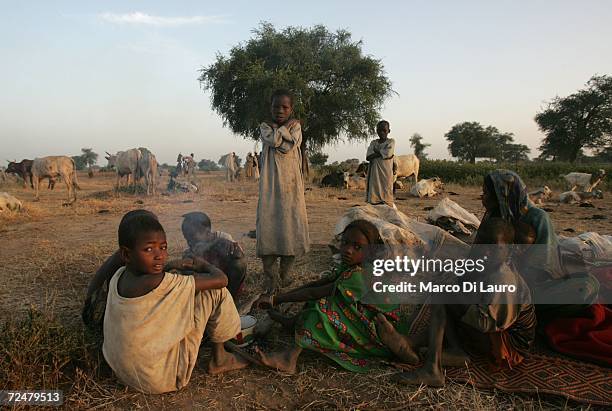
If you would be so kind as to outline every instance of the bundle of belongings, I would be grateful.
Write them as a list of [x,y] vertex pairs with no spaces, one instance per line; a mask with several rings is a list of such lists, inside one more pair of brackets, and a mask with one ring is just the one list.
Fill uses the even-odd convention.
[[428,222],[445,230],[462,240],[467,241],[478,228],[480,224],[480,220],[473,214],[469,212],[447,197],[440,201],[436,207],[429,211],[427,218]]
[[[344,230],[350,223],[356,220],[365,220],[375,225],[384,244],[380,258],[390,260],[407,257],[412,260],[421,260],[425,258],[450,259],[465,258],[469,250],[468,245],[440,228],[429,224],[416,221],[394,208],[383,204],[377,205],[368,204],[361,206],[356,206],[349,208],[336,225],[334,232],[334,239],[330,245],[331,250],[339,249],[341,237]],[[402,299],[394,302],[404,304],[422,304],[429,295],[418,293],[398,293],[397,297]],[[373,279],[383,281],[387,284],[398,284],[407,279],[405,273],[387,273],[389,275]],[[428,278],[427,273],[417,272],[410,280],[416,282]],[[448,279],[439,278],[443,282],[453,282],[456,276],[452,273],[440,274]],[[340,256],[338,254],[333,257],[339,261]]]

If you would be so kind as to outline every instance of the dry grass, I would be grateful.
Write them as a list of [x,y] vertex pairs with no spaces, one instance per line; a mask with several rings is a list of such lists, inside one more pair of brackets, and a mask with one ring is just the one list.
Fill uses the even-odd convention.
[[[83,189],[75,206],[61,207],[65,190],[41,191],[41,203],[32,203],[32,192],[19,187],[14,189],[26,204],[27,211],[13,216],[0,215],[0,235],[13,241],[5,241],[0,252],[0,388],[61,388],[65,394],[65,408],[74,409],[96,408],[111,409],[135,408],[162,409],[204,408],[209,409],[568,409],[585,408],[558,398],[528,396],[476,390],[470,386],[450,381],[444,389],[409,388],[396,385],[389,379],[394,369],[382,367],[367,374],[350,374],[324,358],[313,353],[303,354],[297,376],[284,376],[255,367],[225,375],[209,376],[204,370],[211,351],[205,345],[189,386],[179,392],[157,396],[144,395],[122,386],[116,381],[101,357],[99,339],[84,330],[80,320],[80,310],[88,280],[102,261],[115,250],[117,224],[123,212],[135,208],[148,208],[158,215],[167,232],[171,255],[178,256],[185,245],[180,230],[181,215],[188,211],[203,210],[211,215],[214,229],[224,229],[242,242],[248,261],[245,299],[261,291],[263,281],[260,262],[255,256],[255,240],[245,237],[245,233],[255,228],[257,185],[253,183],[226,184],[219,173],[198,174],[199,193],[148,197],[112,191],[113,177],[79,179]],[[297,263],[295,271],[296,284],[306,283],[328,268],[330,254],[326,246],[335,223],[346,207],[363,201],[363,193],[310,187],[306,195],[313,246],[311,252]],[[426,214],[423,207],[437,204],[438,199],[410,199],[398,202],[398,207],[411,216],[421,218]],[[474,213],[478,210],[477,188],[448,187],[462,196],[452,197]],[[292,337],[276,327],[270,335],[267,343],[273,348],[287,345]],[[610,222],[602,221],[600,231],[609,232]],[[560,222],[560,213],[553,213],[556,225]],[[577,215],[567,216],[576,227]]]

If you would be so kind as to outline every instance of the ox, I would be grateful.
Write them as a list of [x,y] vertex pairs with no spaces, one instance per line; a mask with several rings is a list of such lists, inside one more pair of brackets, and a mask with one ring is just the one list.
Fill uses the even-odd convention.
[[333,172],[323,177],[321,183],[321,187],[329,187],[344,188],[348,188],[349,172],[336,171],[338,172]]
[[107,156],[105,158],[107,159],[109,167],[114,167],[116,171],[116,185],[115,190],[118,191],[120,186],[120,179],[126,175],[127,179],[126,187],[129,187],[130,183],[130,175],[132,180],[134,192],[136,188],[136,179],[140,161],[142,157],[141,151],[137,149],[130,149],[126,151],[120,151],[113,155],[107,152],[106,151]]
[[605,170],[600,169],[597,174],[581,173],[577,172],[573,172],[563,176],[569,185],[571,191],[576,191],[577,188],[580,188],[580,191],[587,192],[591,192],[601,181],[606,175]]
[[409,154],[407,155],[402,155],[394,157],[395,179],[408,178],[406,177],[414,176],[415,185],[418,181],[418,177],[420,162],[417,156],[413,154]]
[[32,179],[32,175],[31,171],[33,160],[25,159],[19,162],[14,161],[12,162],[9,161],[6,171],[6,173],[14,174],[20,176],[23,180],[24,188],[27,187],[27,180],[29,179],[31,187],[33,187]]
[[48,156],[34,159],[32,166],[32,176],[35,193],[35,200],[39,201],[39,191],[40,179],[47,178],[53,179],[60,176],[65,183],[68,191],[68,204],[77,200],[76,189],[79,189],[74,160],[66,156]]
[[529,199],[535,204],[539,204],[540,206],[543,202],[552,198],[552,190],[547,186],[543,186],[543,187],[535,191],[528,193]]
[[561,203],[570,204],[579,203],[585,200],[594,198],[599,199],[603,199],[603,192],[600,190],[594,190],[591,192],[583,192],[569,191],[559,194],[559,202]]
[[440,189],[443,185],[442,180],[438,177],[428,179],[424,179],[416,183],[412,188],[410,192],[411,195],[419,198],[426,197],[430,197],[434,196],[439,193],[436,190]]
[[22,202],[13,196],[5,192],[0,192],[0,212],[7,211],[19,211],[23,208]]
[[[31,173],[33,160],[25,159],[18,163],[16,161],[12,162],[9,162],[6,172],[17,175],[23,179],[24,188],[27,187],[27,178],[30,182],[30,187],[34,188],[33,187],[32,171]],[[55,186],[56,181],[54,177],[49,177],[48,186],[47,188],[53,190]]]

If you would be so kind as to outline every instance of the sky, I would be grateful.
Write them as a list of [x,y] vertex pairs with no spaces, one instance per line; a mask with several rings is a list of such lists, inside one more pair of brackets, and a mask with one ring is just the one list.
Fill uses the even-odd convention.
[[[424,136],[430,158],[450,158],[444,134],[455,124],[465,121],[476,121],[515,134],[515,141],[530,146],[533,158],[543,137],[532,118],[551,98],[576,92],[593,74],[612,74],[612,3],[608,1],[350,1],[266,2],[240,1],[214,2],[192,1],[0,1],[0,136],[2,161],[51,155],[78,155],[82,147],[90,147],[100,155],[99,164],[106,165],[103,154],[145,145],[155,153],[159,162],[173,164],[179,152],[213,160],[232,150],[242,157],[254,148],[254,142],[233,134],[210,107],[210,96],[197,81],[200,69],[213,63],[218,54],[227,55],[230,48],[253,37],[252,30],[265,20],[278,27],[324,25],[330,30],[347,29],[355,40],[362,40],[364,53],[380,59],[397,95],[387,99],[380,116],[390,122],[397,154],[411,153],[409,138],[414,132]],[[367,142],[326,146],[331,161],[365,157]]]

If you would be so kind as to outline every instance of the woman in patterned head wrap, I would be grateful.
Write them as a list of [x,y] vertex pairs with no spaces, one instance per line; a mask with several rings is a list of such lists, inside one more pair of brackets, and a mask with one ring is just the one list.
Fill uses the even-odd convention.
[[[551,220],[547,213],[530,202],[525,185],[519,175],[512,171],[499,169],[491,172],[484,178],[482,202],[486,210],[483,221],[493,217],[499,217],[514,224],[517,234],[516,238],[526,237],[524,231],[532,229],[535,233],[534,245],[525,252],[517,263],[518,270],[532,289],[535,303],[547,303],[537,307],[538,313],[543,317],[553,313],[558,317],[565,310],[569,315],[593,303],[597,297],[599,285],[596,279],[587,274],[582,276],[569,278],[561,263],[558,242]],[[565,304],[562,310],[559,305],[550,302],[567,302],[573,305]]]

